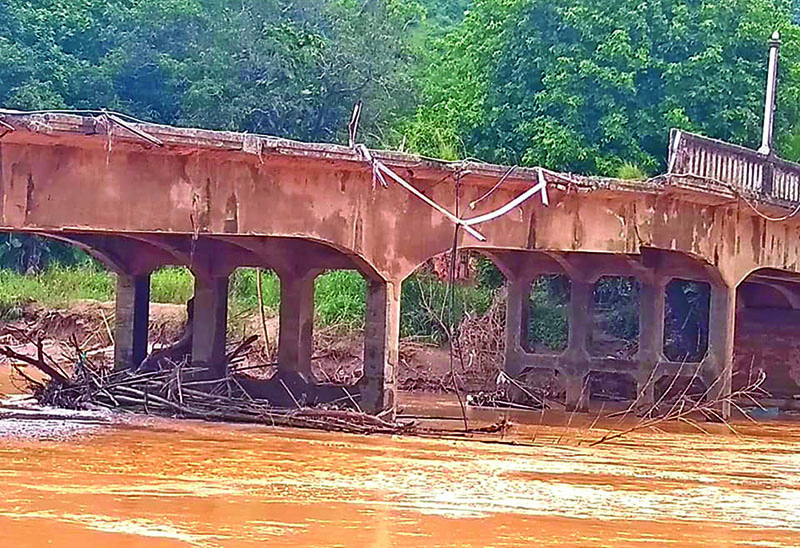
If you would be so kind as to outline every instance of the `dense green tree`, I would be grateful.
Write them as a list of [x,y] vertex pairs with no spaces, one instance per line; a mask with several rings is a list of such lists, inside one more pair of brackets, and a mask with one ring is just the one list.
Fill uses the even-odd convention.
[[23,0],[9,0],[0,4],[0,105],[22,109],[108,107],[153,121],[264,133],[307,140],[342,140],[355,101],[364,100],[363,137],[374,145],[393,141],[387,124],[413,108],[411,70],[416,58],[416,34],[426,12],[417,2],[405,0],[44,0],[33,3]]
[[[344,141],[354,103],[364,101],[360,138],[372,145],[392,144],[400,139],[389,131],[397,119],[414,111],[414,89],[411,79],[420,48],[425,9],[411,0],[42,0],[6,0],[0,3],[0,106],[28,110],[109,108],[155,122],[262,133],[310,141]],[[12,237],[0,243],[0,265],[25,271],[42,269],[50,260],[70,263],[85,259],[80,253],[72,253],[59,244],[29,237]]]
[[768,37],[778,28],[783,35],[781,80],[776,124],[779,144],[788,155],[794,154],[793,135],[798,124],[800,92],[800,32],[792,22],[791,3],[774,0],[651,0],[476,0],[462,25],[440,42],[440,59],[429,69],[424,87],[424,100],[413,122],[406,126],[410,145],[421,152],[480,156],[487,160],[614,175],[627,161],[651,172],[663,167],[669,127],[677,127],[756,147],[760,136]]
[[443,31],[449,30],[456,25],[461,23],[471,4],[472,0],[420,0],[420,4],[425,8],[428,27],[426,30],[430,33],[435,35]]

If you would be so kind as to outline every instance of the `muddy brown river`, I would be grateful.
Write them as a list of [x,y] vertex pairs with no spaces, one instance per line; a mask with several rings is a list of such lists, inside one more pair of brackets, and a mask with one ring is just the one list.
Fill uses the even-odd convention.
[[65,425],[55,423],[53,439],[6,433],[0,443],[0,546],[128,547],[393,546],[535,546],[636,547],[657,545],[800,547],[800,422],[740,425],[738,437],[728,432],[641,432],[613,444],[589,447],[587,441],[603,435],[598,427],[517,426],[504,441],[518,441],[518,445],[469,441],[360,436],[147,418],[109,426],[85,425],[58,433]]

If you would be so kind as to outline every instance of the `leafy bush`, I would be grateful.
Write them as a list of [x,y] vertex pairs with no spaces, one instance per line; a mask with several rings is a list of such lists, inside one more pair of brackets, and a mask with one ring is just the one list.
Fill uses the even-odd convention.
[[491,303],[495,289],[479,285],[471,286],[457,284],[453,286],[453,305],[451,318],[448,284],[425,272],[419,272],[404,282],[401,300],[401,337],[415,337],[438,343],[446,342],[453,325],[458,325],[468,314],[473,315],[483,314]]
[[618,169],[616,173],[616,177],[623,180],[636,181],[643,181],[647,179],[647,173],[638,166],[628,162],[624,162]]
[[353,329],[362,327],[364,323],[365,312],[366,280],[356,271],[332,271],[319,276],[315,282],[315,308],[316,316],[321,324],[325,326],[340,326],[346,329]]
[[548,275],[538,277],[531,285],[530,295],[528,304],[527,345],[531,351],[560,351],[565,349],[569,338],[568,307],[570,298],[571,284],[568,278],[562,275]]

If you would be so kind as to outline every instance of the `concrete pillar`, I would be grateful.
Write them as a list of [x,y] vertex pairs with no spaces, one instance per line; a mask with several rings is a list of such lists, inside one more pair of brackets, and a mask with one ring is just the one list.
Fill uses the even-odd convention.
[[654,388],[657,377],[653,372],[663,359],[664,332],[665,326],[665,289],[666,281],[660,277],[655,280],[641,283],[639,307],[639,349],[636,357],[638,364],[638,370],[636,375],[639,402],[642,407],[649,408],[653,406],[655,402]]
[[215,377],[224,377],[227,371],[226,351],[227,314],[228,296],[228,276],[195,275],[194,315],[192,343],[192,365],[208,368]]
[[[703,365],[703,379],[710,388],[708,392],[708,398],[712,400],[731,395],[732,383],[736,298],[736,288],[722,285],[712,285],[710,303],[708,353]],[[724,402],[718,406],[718,411],[725,420],[730,417],[731,407],[729,402]]]
[[401,282],[388,282],[369,280],[367,291],[367,304],[364,340],[364,373],[361,383],[361,407],[365,412],[376,414],[395,409],[396,373],[399,355],[400,308]]
[[509,376],[514,377],[520,373],[520,353],[522,349],[523,337],[527,337],[527,302],[530,283],[516,278],[509,278],[507,285],[505,343],[504,370]]
[[314,291],[314,281],[318,271],[313,271],[299,276],[289,273],[281,275],[280,282],[280,289],[281,293],[280,302],[278,364],[279,370],[286,372],[292,371],[301,374],[308,381],[312,380],[311,365],[313,349]]
[[571,286],[569,325],[569,343],[565,355],[567,366],[565,370],[566,404],[569,410],[588,411],[588,389],[585,385],[586,377],[589,372],[589,355],[587,347],[590,331],[592,326],[593,292],[593,284],[583,280],[572,279]]
[[150,274],[136,275],[118,274],[117,279],[116,304],[115,313],[114,367],[118,370],[136,368],[147,355],[149,312]]

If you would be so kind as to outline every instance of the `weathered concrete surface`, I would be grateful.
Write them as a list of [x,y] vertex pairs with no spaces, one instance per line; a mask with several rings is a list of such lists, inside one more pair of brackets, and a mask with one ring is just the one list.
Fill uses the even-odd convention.
[[147,357],[148,343],[149,303],[150,291],[150,278],[149,274],[141,275],[133,275],[119,274],[117,280],[116,304],[114,321],[115,325],[114,349],[115,355],[114,360],[116,368],[124,368],[132,364],[139,364]]
[[[330,145],[313,145],[235,134],[144,125],[138,127],[166,142],[161,149],[113,125],[110,137],[83,117],[63,115],[4,116],[5,121],[18,128],[1,141],[2,206],[0,224],[3,229],[54,232],[124,233],[158,247],[146,234],[204,234],[210,238],[252,235],[305,239],[324,244],[314,262],[325,263],[341,253],[366,270],[385,279],[403,279],[423,261],[448,249],[452,242],[452,224],[398,185],[375,189],[369,165],[349,148]],[[641,183],[575,178],[575,185],[566,186],[563,180],[549,175],[552,206],[547,208],[532,200],[503,218],[480,227],[489,239],[483,245],[462,234],[462,244],[479,247],[638,254],[645,246],[691,254],[716,268],[724,281],[737,284],[753,269],[766,266],[797,271],[800,246],[798,223],[768,223],[737,201],[728,189],[710,188],[701,181],[663,179],[661,183]],[[442,205],[454,208],[454,166],[394,153],[376,155]],[[469,165],[470,174],[462,179],[462,205],[478,197],[505,172],[501,166]],[[494,195],[480,205],[488,211],[510,200],[537,180],[533,170],[518,169]]]
[[[135,127],[165,143],[161,148],[124,128],[90,116],[0,112],[2,119],[16,129],[0,139],[0,230],[34,232],[84,246],[118,273],[141,276],[164,264],[188,265],[198,277],[197,328],[193,352],[198,363],[212,363],[224,354],[224,292],[227,277],[237,266],[262,266],[289,273],[282,312],[281,367],[306,371],[310,359],[308,293],[303,273],[329,268],[357,268],[370,282],[364,381],[371,410],[392,406],[393,372],[397,358],[400,283],[419,265],[452,246],[453,224],[399,185],[375,186],[370,165],[348,147],[299,143],[267,137],[140,124]],[[490,252],[511,281],[508,340],[507,367],[511,373],[530,363],[550,365],[566,374],[570,405],[584,406],[583,383],[588,370],[623,371],[635,376],[641,387],[655,369],[669,375],[676,368],[663,357],[663,287],[673,276],[712,283],[710,350],[703,361],[704,376],[727,375],[720,389],[728,390],[732,361],[735,290],[751,275],[764,268],[782,275],[800,272],[800,221],[771,222],[756,213],[728,186],[709,182],[709,176],[735,175],[735,158],[746,154],[734,147],[707,165],[690,160],[680,170],[704,167],[703,176],[667,176],[652,182],[632,182],[547,174],[550,207],[532,199],[503,217],[478,227],[488,240],[482,243],[461,232],[460,245]],[[640,352],[633,361],[590,358],[585,345],[592,283],[604,274],[635,276],[644,284]],[[572,317],[569,348],[561,355],[531,358],[518,340],[527,285],[536,275],[548,272],[567,273],[573,280]],[[441,205],[453,210],[483,195],[506,171],[505,167],[482,164],[454,165],[397,153],[375,152],[375,156]],[[518,168],[473,214],[498,208],[537,182],[538,171]],[[759,209],[770,216],[784,214],[793,191],[787,174],[779,198],[763,200]],[[122,337],[120,362],[139,359],[141,334]],[[123,286],[120,309],[124,318],[136,301]],[[456,193],[455,175],[459,168],[468,169]],[[766,184],[756,176],[742,179],[753,187]],[[141,325],[131,316],[125,325]]]

